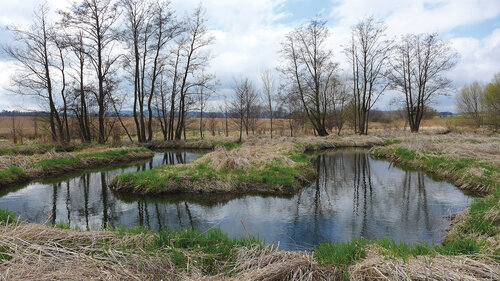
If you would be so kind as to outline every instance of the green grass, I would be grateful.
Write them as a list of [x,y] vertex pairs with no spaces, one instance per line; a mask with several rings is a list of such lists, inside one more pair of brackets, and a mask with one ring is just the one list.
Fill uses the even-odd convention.
[[27,176],[27,174],[25,170],[16,166],[11,166],[7,169],[0,169],[0,185],[18,181],[22,178]]
[[0,209],[0,223],[4,223],[2,224],[8,223],[12,223],[16,222],[16,213],[12,212],[7,209]]
[[407,262],[410,257],[415,257],[424,255],[431,256],[438,254],[450,256],[479,253],[482,245],[483,244],[473,239],[456,239],[445,243],[441,245],[430,245],[424,242],[419,242],[412,244],[401,242],[396,242],[387,238],[379,240],[367,240],[359,237],[348,242],[337,243],[325,242],[314,248],[314,257],[319,264],[326,266],[331,265],[341,267],[344,279],[348,279],[348,267],[353,264],[366,257],[366,247],[370,245],[379,245],[382,249],[381,254],[388,258],[400,258]]
[[[229,267],[236,262],[237,255],[237,250],[242,247],[263,247],[264,243],[253,236],[241,238],[232,238],[227,234],[218,229],[211,229],[207,231],[202,231],[194,229],[165,229],[158,232],[154,232],[142,227],[136,227],[127,229],[123,228],[111,229],[121,236],[128,235],[153,235],[153,242],[146,250],[151,253],[156,252],[166,252],[176,266],[182,268],[188,268],[188,263],[195,263],[197,267],[202,269],[204,274],[216,274],[228,271]],[[129,245],[133,248],[135,246]]]
[[[187,229],[173,230],[167,229],[155,234],[155,246],[159,248],[168,247],[172,249],[170,254],[173,261],[178,267],[186,268],[188,260],[190,259],[203,269],[204,273],[211,274],[217,274],[224,271],[228,268],[220,268],[219,265],[223,263],[228,266],[236,262],[236,257],[237,249],[241,247],[261,246],[264,244],[254,237],[244,238],[231,238],[219,229],[213,229],[206,232],[202,232],[198,230]],[[186,252],[190,253],[188,258]]]
[[75,154],[74,157],[55,158],[49,159],[44,159],[37,162],[33,164],[33,167],[38,168],[44,168],[42,169],[50,168],[67,167],[76,166],[82,164],[82,159],[110,159],[122,156],[133,153],[152,152],[148,149],[144,148],[133,148],[129,149],[118,149],[87,153],[83,153]]
[[210,160],[196,164],[178,165],[167,165],[159,166],[151,170],[137,172],[127,173],[115,176],[111,182],[111,186],[118,187],[128,186],[133,188],[126,188],[128,192],[151,193],[157,193],[179,191],[178,186],[182,186],[180,191],[195,191],[198,186],[201,190],[203,185],[211,185],[217,181],[225,184],[229,183],[233,185],[233,192],[240,192],[255,187],[267,189],[271,192],[278,191],[280,187],[297,189],[305,182],[312,180],[316,175],[311,162],[306,155],[298,151],[292,151],[285,155],[297,163],[292,166],[284,164],[281,160],[275,160],[262,166],[254,166],[247,170],[233,169],[225,169],[217,170],[210,166]]

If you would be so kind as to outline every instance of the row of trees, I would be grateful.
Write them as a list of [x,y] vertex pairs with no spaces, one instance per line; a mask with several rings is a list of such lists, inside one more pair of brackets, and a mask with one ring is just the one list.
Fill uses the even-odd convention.
[[[3,46],[2,50],[18,63],[10,90],[16,94],[36,96],[46,102],[49,113],[49,125],[52,138],[57,141],[68,142],[71,136],[68,115],[77,116],[79,127],[78,132],[83,141],[90,142],[94,137],[100,143],[104,143],[120,122],[131,141],[134,134],[127,129],[120,115],[121,108],[130,98],[127,92],[133,92],[133,114],[137,140],[141,142],[151,141],[154,133],[152,124],[155,117],[160,124],[164,139],[180,139],[185,132],[185,120],[188,109],[197,105],[195,95],[203,96],[198,101],[205,101],[208,94],[214,91],[215,77],[205,72],[211,56],[205,49],[214,41],[207,28],[201,5],[184,18],[178,18],[167,0],[78,0],[67,10],[57,12],[57,21],[49,20],[50,11],[45,4],[35,11],[33,24],[27,29],[12,26],[8,27],[15,39],[13,43]],[[92,128],[91,114],[97,116],[97,128]]]
[[283,89],[288,95],[287,100],[298,100],[302,109],[319,136],[325,136],[332,127],[336,127],[339,134],[348,112],[353,115],[355,132],[361,134],[367,134],[370,111],[383,93],[390,89],[402,93],[401,101],[405,109],[411,132],[418,132],[420,123],[429,104],[435,96],[447,93],[450,89],[451,80],[445,77],[444,73],[456,64],[458,56],[450,47],[448,43],[438,39],[437,34],[405,35],[398,40],[389,39],[386,34],[386,26],[381,22],[376,22],[372,16],[361,21],[352,28],[352,38],[350,43],[345,47],[344,51],[351,66],[351,74],[342,80],[338,64],[333,61],[332,51],[328,46],[329,31],[324,20],[314,19],[307,24],[294,30],[288,34],[282,44],[280,70],[283,80],[287,86]]
[[[8,27],[16,40],[2,49],[18,63],[17,73],[13,76],[11,91],[18,94],[37,96],[46,102],[50,132],[52,139],[67,143],[72,135],[69,116],[75,116],[78,124],[78,133],[83,141],[88,142],[94,139],[103,144],[120,125],[130,139],[145,142],[152,141],[155,131],[153,124],[157,124],[165,140],[186,138],[186,118],[189,111],[199,111],[199,135],[203,138],[204,126],[203,119],[210,99],[216,92],[217,81],[214,75],[206,71],[211,58],[208,48],[214,41],[207,27],[202,7],[198,7],[185,17],[178,17],[167,0],[78,0],[67,10],[57,12],[57,21],[49,21],[49,7],[43,6],[35,12],[34,21],[30,28]],[[278,76],[271,70],[262,71],[260,79],[260,88],[247,78],[234,79],[233,97],[218,108],[225,120],[225,134],[228,135],[229,119],[238,127],[240,140],[244,134],[255,133],[257,118],[270,117],[271,133],[273,137],[273,118],[287,118],[291,136],[297,128],[308,122],[318,136],[325,136],[332,131],[340,134],[346,122],[350,122],[356,133],[368,134],[370,114],[380,97],[389,90],[401,93],[399,101],[404,110],[411,131],[416,133],[433,97],[449,93],[451,81],[443,75],[456,64],[458,57],[447,42],[440,40],[436,34],[405,35],[396,40],[388,38],[385,24],[369,17],[352,26],[351,41],[342,48],[350,67],[343,72],[334,60],[333,51],[329,46],[329,30],[324,20],[315,19],[287,34],[281,44],[280,63],[277,68]],[[120,113],[124,104],[132,104],[134,125],[134,131],[127,127]]]
[[500,73],[497,73],[493,78],[491,82],[486,85],[483,85],[478,82],[474,82],[469,85],[464,86],[461,91],[457,96],[457,107],[460,113],[468,116],[472,120],[477,127],[479,127],[484,124],[492,125],[498,127],[500,126]]

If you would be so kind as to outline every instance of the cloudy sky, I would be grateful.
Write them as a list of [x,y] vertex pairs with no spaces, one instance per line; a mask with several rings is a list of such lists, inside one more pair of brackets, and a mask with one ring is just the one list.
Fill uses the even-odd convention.
[[[447,74],[453,81],[456,89],[475,80],[487,82],[491,79],[494,73],[500,71],[500,0],[202,0],[202,4],[206,9],[209,27],[217,39],[211,50],[214,57],[211,64],[210,71],[215,73],[221,82],[219,93],[230,94],[234,77],[246,76],[258,83],[260,72],[265,69],[274,69],[279,59],[278,52],[282,40],[285,34],[318,14],[326,19],[331,30],[330,47],[335,51],[335,60],[340,63],[344,70],[348,72],[341,46],[348,42],[351,26],[364,17],[374,15],[377,19],[384,20],[388,28],[388,34],[395,37],[407,33],[438,32],[443,39],[449,40],[462,58],[456,67]],[[0,0],[0,27],[9,24],[26,25],[30,23],[32,12],[29,7],[35,7],[45,0]],[[0,110],[36,108],[37,102],[28,98],[11,96],[5,89],[9,86],[9,77],[14,65],[0,54]],[[173,5],[180,15],[197,6],[200,0],[172,0]],[[455,111],[455,96],[437,98],[435,106],[440,111]],[[395,93],[387,93],[375,107],[382,109],[391,109],[390,102],[394,97]],[[54,10],[68,7],[68,0],[46,0]],[[2,29],[0,36],[0,43],[8,43],[9,35]]]

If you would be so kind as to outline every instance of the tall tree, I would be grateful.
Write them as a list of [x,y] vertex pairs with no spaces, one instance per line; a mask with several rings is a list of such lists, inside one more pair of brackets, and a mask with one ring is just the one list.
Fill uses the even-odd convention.
[[[165,68],[167,54],[165,54],[168,44],[179,32],[179,25],[175,22],[173,13],[170,8],[168,1],[123,0],[121,3],[124,8],[126,16],[126,29],[124,32],[124,40],[129,46],[130,50],[130,55],[126,56],[126,61],[132,70],[134,83],[134,105],[133,109],[138,141],[141,142],[151,141],[153,134],[152,129],[153,113],[152,104],[158,82],[158,78]],[[147,121],[144,111],[148,112]]]
[[368,134],[368,123],[370,111],[379,98],[387,88],[388,84],[384,78],[384,73],[388,64],[392,48],[393,41],[386,39],[386,26],[381,22],[376,22],[372,16],[362,20],[352,27],[352,36],[350,45],[344,49],[352,68],[353,87],[354,123],[355,132],[361,134]]
[[[247,78],[240,78],[240,80],[235,80],[234,89],[234,95],[232,100],[230,104],[230,110],[231,114],[238,124],[239,132],[239,142],[243,141],[242,140],[242,136],[245,122],[248,122],[249,107],[248,102],[254,99],[248,97],[255,97],[257,96],[255,87],[251,81]],[[248,134],[248,128],[247,130],[247,136]]]
[[289,81],[292,91],[296,91],[304,109],[316,133],[320,136],[324,136],[328,135],[326,128],[326,113],[328,101],[327,96],[327,92],[337,70],[337,64],[332,61],[333,54],[331,50],[326,47],[329,36],[329,32],[326,26],[326,21],[319,19],[313,19],[306,25],[298,28],[288,34],[282,44],[281,52],[282,62],[279,69],[283,74],[285,80]]
[[52,25],[48,22],[47,17],[49,10],[46,5],[41,5],[35,12],[33,18],[33,23],[28,29],[24,29],[12,26],[6,28],[13,34],[16,44],[2,46],[3,51],[15,60],[18,64],[15,74],[11,78],[12,86],[9,90],[17,94],[24,95],[32,95],[43,99],[47,101],[49,110],[49,120],[51,137],[55,141],[64,141],[63,121],[58,112],[55,93],[57,81],[54,81],[54,77],[53,72],[55,63],[53,57],[58,57],[53,44],[53,39],[54,30]]
[[458,54],[452,50],[449,43],[438,39],[437,34],[428,34],[424,35],[405,35],[397,45],[395,52],[394,57],[391,61],[391,68],[388,76],[394,89],[400,91],[404,96],[404,103],[411,132],[418,132],[422,118],[429,103],[435,97],[439,95],[444,94],[450,89],[451,80],[444,76],[445,72],[453,67],[457,62]]
[[[206,25],[206,20],[204,17],[204,10],[201,5],[185,20],[186,30],[184,34],[184,38],[179,42],[179,53],[182,65],[179,69],[179,83],[179,97],[178,118],[175,133],[175,139],[180,140],[185,132],[185,122],[187,110],[187,96],[190,89],[198,85],[195,80],[198,72],[202,71],[207,65],[210,59],[210,55],[202,50],[213,43],[214,37],[210,33]],[[179,66],[179,61],[177,60],[175,65]],[[172,87],[174,91],[176,87]]]
[[97,89],[94,93],[96,98],[98,109],[98,142],[103,144],[106,140],[106,136],[105,115],[110,98],[113,80],[114,67],[120,56],[120,55],[114,48],[118,38],[118,34],[113,29],[119,17],[119,10],[117,4],[112,0],[81,0],[71,6],[71,13],[66,14],[68,21],[76,28],[82,31],[88,56],[94,70],[97,81]]

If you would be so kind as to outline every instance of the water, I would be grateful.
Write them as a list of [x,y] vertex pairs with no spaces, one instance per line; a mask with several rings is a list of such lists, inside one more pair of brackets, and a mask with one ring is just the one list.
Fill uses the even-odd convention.
[[48,183],[33,183],[0,196],[0,208],[8,208],[29,221],[40,223],[65,223],[73,227],[97,229],[107,226],[145,226],[156,230],[166,228],[192,227],[204,230],[218,227],[232,236],[246,236],[242,221],[248,232],[268,242],[280,242],[281,248],[288,250],[308,250],[326,240],[334,242],[347,241],[354,237],[377,239],[388,237],[397,241],[438,243],[442,240],[449,225],[448,215],[464,210],[473,200],[449,183],[435,181],[420,172],[403,170],[385,161],[372,160],[364,150],[349,150],[323,153],[315,158],[314,164],[320,175],[315,183],[292,197],[274,197],[248,196],[236,197],[218,195],[214,196],[194,195],[158,196],[154,198],[137,198],[115,194],[106,185],[115,174],[146,169],[162,164],[187,163],[196,158],[199,153],[187,152],[156,153],[152,160],[119,168],[109,168],[104,171],[84,173]]

